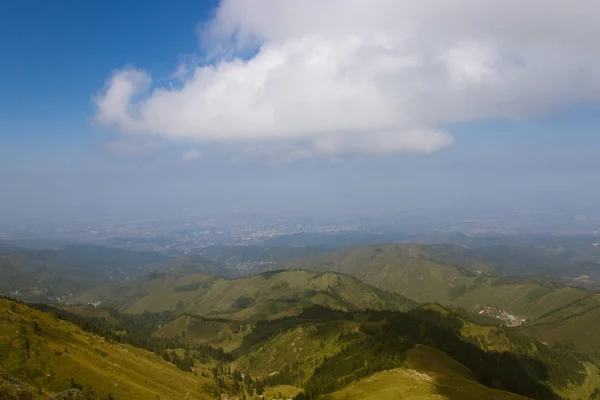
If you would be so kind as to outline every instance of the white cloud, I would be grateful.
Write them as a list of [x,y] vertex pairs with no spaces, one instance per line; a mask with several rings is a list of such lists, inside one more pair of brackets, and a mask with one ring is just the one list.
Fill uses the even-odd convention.
[[[534,0],[524,1],[492,0],[326,0],[225,0],[221,4],[214,19],[200,30],[203,49],[215,62],[210,65],[180,65],[177,76],[183,83],[177,87],[152,87],[151,77],[141,70],[127,69],[116,71],[96,98],[98,122],[115,126],[123,132],[183,141],[216,142],[250,148],[286,149],[285,154],[298,158],[319,155],[338,157],[351,154],[372,155],[412,152],[428,154],[452,144],[452,135],[442,129],[450,123],[489,119],[526,117],[548,112],[580,102],[600,101],[600,57],[595,39],[600,36],[600,3],[593,0]],[[260,49],[248,59],[238,57],[256,50]]]
[[195,149],[192,149],[185,152],[181,155],[181,160],[185,162],[191,162],[196,160],[202,157],[203,155],[204,154],[200,151]]

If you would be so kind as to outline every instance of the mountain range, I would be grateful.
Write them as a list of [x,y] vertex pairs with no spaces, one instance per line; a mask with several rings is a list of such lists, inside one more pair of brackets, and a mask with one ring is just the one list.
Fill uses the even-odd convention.
[[1,365],[9,379],[0,384],[0,394],[10,392],[18,381],[37,398],[72,389],[87,399],[162,399],[191,398],[343,399],[432,398],[465,399],[577,399],[600,398],[600,379],[596,357],[600,340],[586,333],[599,328],[600,296],[591,290],[566,285],[561,279],[533,274],[508,275],[505,268],[487,259],[476,259],[458,247],[409,244],[389,244],[326,250],[300,249],[289,250],[222,248],[179,258],[109,249],[105,255],[99,247],[69,247],[38,253],[3,250],[0,261],[4,295],[21,294],[21,301],[42,301],[48,305],[0,300]]

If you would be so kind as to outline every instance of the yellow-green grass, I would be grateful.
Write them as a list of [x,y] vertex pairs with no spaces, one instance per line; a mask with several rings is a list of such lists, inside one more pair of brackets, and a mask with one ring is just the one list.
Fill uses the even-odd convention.
[[447,262],[424,247],[413,244],[390,244],[390,245],[358,247],[348,250],[290,263],[285,267],[324,271],[333,271],[353,275],[366,283],[379,288],[395,292],[421,303],[437,302],[446,305],[459,306],[475,312],[487,305],[497,306],[511,313],[528,320],[534,319],[559,307],[590,295],[589,291],[577,288],[547,285],[527,279],[510,279],[489,275],[494,269],[477,263],[469,268],[463,268],[453,262]]
[[557,391],[564,399],[571,400],[587,400],[592,398],[591,395],[598,390],[600,390],[600,372],[597,366],[591,363],[584,363],[587,374],[585,381],[582,385],[569,385],[568,387],[561,389],[557,389]]
[[[96,335],[90,334],[67,322],[55,319],[50,315],[4,299],[0,299],[0,364],[9,373],[36,389],[40,388],[45,394],[70,389],[72,381],[83,386],[84,390],[89,390],[106,395],[110,393],[119,400],[136,399],[156,399],[158,395],[163,399],[208,399],[211,384],[209,379],[200,377],[179,370],[150,352],[126,345],[111,343]],[[29,352],[25,349],[29,342]]]
[[396,369],[380,372],[365,378],[338,392],[322,396],[322,400],[348,400],[352,399],[371,400],[384,400],[399,399],[416,400],[435,399],[478,400],[482,399],[499,400],[513,400],[526,399],[524,397],[507,392],[491,389],[475,381],[468,369],[442,352],[426,346],[417,346],[409,351],[405,368]]
[[101,318],[105,319],[110,322],[114,322],[114,318],[111,314],[109,310],[105,308],[99,308],[88,305],[76,305],[72,306],[66,306],[61,308],[70,313],[82,316],[88,318]]
[[573,344],[581,351],[587,352],[592,351],[600,355],[600,337],[597,333],[600,329],[600,295],[592,295],[575,302],[570,303],[565,306],[545,315],[522,328],[522,332],[539,340],[550,344],[561,342],[568,342]]
[[501,284],[502,278],[487,278],[484,283],[473,288],[457,298],[452,299],[449,303],[453,305],[462,307],[475,312],[487,305],[492,305],[504,309],[509,312],[528,321],[537,318],[546,313],[589,295],[588,291],[577,288],[565,287],[551,288],[545,287],[535,282]]
[[252,330],[252,325],[241,323],[235,328],[236,321],[223,321],[200,318],[188,315],[183,315],[178,317],[157,331],[155,335],[167,337],[183,336],[186,342],[197,345],[202,344],[210,345],[217,348],[222,347],[225,351],[230,352],[238,347],[242,344],[243,340]]
[[384,292],[363,283],[359,280],[350,276],[333,273],[322,273],[311,271],[282,271],[267,273],[239,279],[219,279],[206,275],[164,275],[151,280],[142,280],[90,290],[76,296],[77,301],[86,302],[99,300],[105,305],[112,306],[129,313],[171,311],[241,320],[252,319],[272,319],[296,315],[305,307],[313,305],[321,305],[341,310],[378,309],[407,309],[413,303],[398,295]]
[[237,369],[250,372],[254,376],[267,376],[277,373],[287,366],[291,366],[295,363],[300,363],[305,377],[310,376],[318,365],[322,363],[325,357],[330,357],[341,350],[341,345],[337,337],[342,333],[354,333],[356,340],[364,336],[358,329],[359,324],[352,321],[333,321],[301,326],[282,333],[235,361],[232,365]]
[[393,244],[394,245],[358,247],[346,251],[325,255],[308,260],[304,260],[289,264],[289,268],[303,268],[317,270],[333,271],[345,273],[355,276],[364,282],[386,290],[394,291],[418,302],[437,302],[446,303],[450,300],[453,286],[468,285],[475,280],[475,276],[467,276],[458,269],[438,262],[421,246],[409,244]]
[[299,393],[303,390],[294,386],[286,385],[279,385],[277,386],[269,387],[265,390],[264,395],[264,399],[284,400],[292,399]]

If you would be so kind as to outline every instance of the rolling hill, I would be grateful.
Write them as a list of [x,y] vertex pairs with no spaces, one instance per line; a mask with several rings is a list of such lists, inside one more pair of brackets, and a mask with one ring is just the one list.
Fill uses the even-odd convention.
[[[195,398],[239,398],[258,399],[263,392],[276,399],[282,391],[297,399],[391,398],[406,395],[410,398],[441,398],[464,399],[487,398],[588,399],[600,392],[600,381],[596,365],[561,350],[532,340],[504,327],[477,325],[468,316],[435,304],[421,306],[406,312],[378,310],[349,312],[318,306],[308,306],[295,315],[276,319],[248,321],[218,319],[168,313],[119,314],[114,311],[77,307],[71,309],[90,316],[82,318],[45,305],[35,305],[36,309],[4,299],[0,303],[0,366],[44,395],[73,387],[82,388],[88,398],[105,399],[110,395],[117,399],[160,397],[164,399]],[[220,346],[228,342],[232,353],[225,353],[213,347],[203,349],[221,355],[218,359],[194,346],[193,342]],[[123,343],[151,345],[153,353]],[[187,372],[178,370],[164,359],[176,364]]]
[[83,331],[78,327],[67,322],[56,319],[51,315],[5,299],[0,300],[0,366],[13,376],[23,381],[35,390],[37,394],[46,396],[54,392],[59,392],[75,387],[82,389],[88,399],[148,399],[155,400],[159,397],[165,399],[185,398],[192,399],[208,399],[213,397],[206,395],[211,388],[210,380],[181,371],[171,364],[159,359],[155,354],[131,346],[110,342],[102,337]]
[[494,305],[528,320],[536,318],[558,307],[588,296],[590,292],[582,289],[568,287],[558,282],[550,280],[543,281],[522,277],[513,277],[499,276],[493,266],[473,259],[460,265],[453,258],[447,259],[442,256],[450,251],[434,251],[428,246],[421,246],[413,244],[390,244],[392,245],[359,247],[306,260],[290,263],[286,267],[292,269],[300,268],[321,271],[333,271],[352,275],[367,283],[382,289],[395,292],[421,303],[434,302],[463,307],[472,312],[477,312],[487,305]]
[[590,363],[582,363],[573,356],[529,339],[503,327],[478,325],[448,309],[435,305],[428,305],[404,313],[384,312],[342,313],[319,309],[306,310],[297,317],[258,323],[243,339],[232,367],[262,378],[270,384],[303,387],[306,392],[298,399],[320,399],[359,398],[373,389],[373,398],[411,393],[418,398],[450,398],[454,399],[499,398],[522,398],[511,393],[518,393],[526,397],[542,399],[589,399],[600,385],[596,366]]
[[383,291],[363,283],[359,280],[348,275],[326,272],[302,271],[273,271],[245,278],[225,279],[203,274],[182,275],[178,274],[156,273],[134,281],[92,289],[77,294],[74,298],[75,302],[84,303],[100,301],[103,306],[110,307],[129,313],[169,311],[199,315],[242,320],[250,319],[255,320],[279,318],[298,314],[302,309],[314,305],[320,305],[347,311],[370,309],[382,309],[407,310],[416,304],[400,295]]
[[[462,264],[471,260],[479,260],[494,266],[498,271],[509,275],[526,276],[536,276],[547,275],[565,279],[566,283],[587,286],[595,286],[600,276],[600,247],[593,244],[600,242],[600,238],[596,235],[569,235],[565,236],[536,234],[523,235],[469,236],[457,234],[437,239],[437,243],[445,243],[449,245],[426,246],[433,252],[443,256],[447,259],[451,258]],[[586,279],[573,280],[584,275]]]
[[70,302],[71,294],[85,289],[138,278],[154,272],[177,274],[208,274],[226,277],[235,277],[240,275],[237,270],[217,264],[199,255],[192,255],[174,259],[157,253],[131,251],[122,249],[87,245],[68,245],[55,250],[21,250],[17,252],[0,252],[0,274],[3,278],[0,282],[0,294],[24,300],[51,303]]
[[600,354],[600,338],[595,334],[590,333],[600,331],[600,294],[594,293],[567,303],[562,306],[542,315],[537,319],[526,325],[522,328],[522,332],[539,340],[545,342],[552,344],[558,344],[562,343],[566,345],[574,346],[578,351],[590,354],[595,358]]
[[489,388],[474,380],[470,371],[462,365],[443,353],[427,346],[418,346],[408,351],[406,363],[408,367],[383,371],[362,379],[346,388],[322,397],[323,400],[341,400],[352,399],[375,400],[388,400],[401,398],[408,400],[443,399],[451,399],[478,400],[482,399],[499,400],[513,400],[526,399],[526,397],[515,394]]
[[480,269],[470,270],[454,265],[444,263],[430,253],[423,247],[412,244],[394,244],[390,245],[359,247],[318,257],[312,259],[297,261],[286,266],[291,269],[307,269],[325,271],[333,271],[353,275],[367,283],[383,289],[398,292],[418,302],[441,302],[446,303],[464,286],[476,285],[478,277],[487,275],[488,269],[485,265]]
[[0,295],[10,295],[23,300],[53,302],[60,298],[68,297],[70,293],[87,288],[119,281],[144,275],[158,268],[169,259],[159,254],[143,252],[137,252],[120,249],[85,245],[68,245],[55,250],[24,250],[9,252],[0,250],[0,274],[3,278],[0,282]]
[[158,329],[155,334],[162,337],[169,337],[184,336],[188,343],[203,345],[209,345],[215,347],[221,347],[226,351],[230,352],[240,347],[245,337],[251,333],[253,325],[243,322],[219,319],[201,317],[188,314],[184,314],[177,317],[172,321]]

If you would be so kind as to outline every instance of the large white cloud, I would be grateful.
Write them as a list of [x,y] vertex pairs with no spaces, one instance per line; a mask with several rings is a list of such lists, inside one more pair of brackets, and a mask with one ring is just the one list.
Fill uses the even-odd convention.
[[441,128],[452,123],[489,119],[520,118],[544,113],[581,102],[600,101],[600,54],[596,38],[600,37],[600,2],[593,0],[328,0],[224,0],[218,8],[214,19],[200,28],[202,47],[212,63],[180,66],[175,75],[180,85],[153,88],[150,75],[138,69],[116,71],[96,98],[98,122],[115,126],[124,133],[155,136],[174,140],[224,143],[228,149],[239,142],[247,147],[300,148],[293,154],[339,156],[351,154],[431,153],[452,143],[452,135]]

